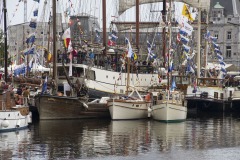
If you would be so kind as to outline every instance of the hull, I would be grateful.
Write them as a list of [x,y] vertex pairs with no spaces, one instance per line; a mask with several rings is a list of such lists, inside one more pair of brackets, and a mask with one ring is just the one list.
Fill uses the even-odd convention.
[[11,110],[9,111],[0,111],[0,132],[6,132],[15,131],[27,128],[29,124],[30,122],[31,124],[31,112],[30,112],[26,115],[22,115],[20,111],[18,110]]
[[112,120],[122,120],[139,119],[144,119],[148,118],[148,109],[150,105],[150,103],[142,101],[126,100],[119,100],[113,99],[109,101],[108,101],[107,105],[109,108],[110,113]]
[[154,105],[152,106],[152,110],[151,115],[154,120],[162,121],[167,122],[178,122],[185,121],[187,116],[187,107],[181,106],[183,105],[168,103],[160,103],[162,104]]
[[38,110],[39,115],[39,119],[53,119],[74,119],[91,118],[110,117],[108,109],[104,106],[89,106],[89,107],[85,104],[86,100],[84,99],[80,99],[76,97],[53,96],[49,95],[38,95],[35,102]]

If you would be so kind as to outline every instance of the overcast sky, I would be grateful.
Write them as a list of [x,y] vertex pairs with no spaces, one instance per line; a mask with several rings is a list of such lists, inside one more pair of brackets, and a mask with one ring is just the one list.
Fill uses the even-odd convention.
[[[62,13],[67,10],[67,8],[71,7],[71,15],[75,15],[78,13],[84,12],[99,17],[99,21],[101,25],[101,18],[102,20],[101,13],[102,13],[101,6],[101,0],[58,0],[58,9],[57,9],[60,14],[60,12]],[[19,2],[19,0],[6,0],[7,2],[7,12],[8,25],[13,25],[21,23],[25,22],[24,21],[24,5],[23,1]],[[52,3],[51,5],[52,0],[47,0],[48,3],[43,13],[43,5],[43,4],[45,0],[40,0],[40,3],[36,2],[33,0],[27,0],[27,22],[29,22],[33,17],[34,19],[33,12],[37,7],[39,11],[38,16],[38,21],[47,21],[52,8],[51,9]],[[143,10],[141,13],[141,17],[140,17],[142,21],[147,21],[151,18],[156,18],[154,19],[159,20],[159,14],[161,13],[154,12],[150,13],[150,10],[161,10],[162,8],[162,2],[157,4],[141,5],[140,11]],[[117,16],[117,0],[107,0],[107,26],[113,18],[112,16]],[[126,13],[119,17],[120,20],[129,21],[134,21],[135,17],[134,13],[136,8],[132,8]],[[176,7],[177,9],[176,10],[178,14],[181,10],[182,4],[178,3],[177,3]],[[45,13],[44,18],[45,19],[41,19],[42,14]],[[72,4],[72,7],[69,6]]]

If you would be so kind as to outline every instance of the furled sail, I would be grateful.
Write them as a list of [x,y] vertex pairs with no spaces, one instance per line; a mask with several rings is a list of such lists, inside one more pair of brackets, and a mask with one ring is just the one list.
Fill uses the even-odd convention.
[[[186,3],[192,6],[193,7],[205,9],[208,11],[210,6],[210,0],[175,0],[175,2],[181,2]],[[120,15],[126,11],[126,10],[131,8],[131,7],[135,6],[135,1],[137,0],[118,0],[119,4],[119,15]],[[140,3],[141,4],[154,3],[159,2],[163,2],[163,0],[140,0],[139,4]]]

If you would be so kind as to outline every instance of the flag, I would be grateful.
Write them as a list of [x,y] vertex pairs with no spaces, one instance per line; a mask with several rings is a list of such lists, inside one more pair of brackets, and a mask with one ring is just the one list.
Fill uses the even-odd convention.
[[40,0],[32,0],[39,3],[40,3]]
[[138,57],[136,53],[134,53],[133,59],[136,60],[137,60]]
[[116,45],[115,42],[113,42],[110,38],[108,41],[108,46],[115,46]]
[[187,22],[183,22],[183,28],[185,29],[185,33],[186,31],[188,35],[192,35],[193,29],[193,27]]
[[221,61],[220,60],[220,65],[226,66],[224,65],[226,65],[225,62]]
[[181,41],[181,37],[179,32],[177,35],[177,42],[179,43]]
[[177,88],[174,76],[172,79],[171,87],[171,91],[172,91],[176,88]]
[[24,51],[24,55],[33,54],[34,54],[35,48],[33,47],[29,49],[27,49]]
[[225,68],[221,67],[221,71],[225,73],[227,72]]
[[47,91],[47,84],[48,78],[47,75],[43,83],[42,90],[41,94],[42,94]]
[[32,43],[36,42],[35,41],[35,33],[33,33],[29,35],[26,41],[27,44]]
[[38,9],[37,9],[33,11],[33,14],[34,16],[38,16]]
[[186,17],[191,21],[193,21],[194,20],[189,10],[189,9],[185,3],[183,6],[182,15]]
[[205,33],[205,39],[209,40],[210,36],[210,31],[207,31],[206,35]]
[[173,61],[171,61],[168,68],[168,72],[172,72],[173,68]]
[[70,28],[67,28],[64,32],[62,36],[63,41],[64,39],[64,44],[65,48],[68,48],[71,38],[71,33]]
[[179,30],[179,34],[183,35],[184,36],[189,36],[189,35],[186,30],[185,28],[180,28]]
[[52,54],[49,52],[47,56],[47,61],[50,62],[52,61]]
[[222,54],[222,52],[217,48],[215,48],[214,51],[216,53],[218,53]]
[[110,38],[112,41],[116,41],[118,38],[116,35],[112,34],[111,33]]
[[32,18],[30,22],[29,27],[30,27],[35,29],[37,26],[37,22],[36,24],[37,19],[35,17],[34,19]]
[[219,45],[213,42],[212,43],[214,48],[215,48],[219,49]]
[[190,51],[190,47],[186,45],[183,44],[183,50],[187,53]]
[[219,61],[220,60],[223,61],[223,57],[221,55],[217,53],[217,57]]
[[72,76],[72,59],[73,57],[72,52],[70,52],[69,57],[70,61],[69,68],[69,76]]
[[189,39],[181,35],[180,36],[180,40],[182,43],[186,45],[189,41]]
[[214,42],[217,42],[218,37],[217,39],[217,37],[210,36],[210,40]]
[[100,33],[98,30],[95,30],[95,41],[96,43],[100,43],[101,38]]
[[125,38],[126,43],[127,41],[128,47],[128,52],[127,57],[131,58],[133,54],[132,48],[130,42],[128,38]]

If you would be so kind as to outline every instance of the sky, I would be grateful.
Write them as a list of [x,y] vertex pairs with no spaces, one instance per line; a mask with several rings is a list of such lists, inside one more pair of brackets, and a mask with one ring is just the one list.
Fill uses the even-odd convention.
[[[71,8],[70,13],[71,15],[76,14],[80,12],[84,12],[95,16],[101,15],[102,10],[101,9],[101,0],[58,0],[58,5],[57,3],[58,8],[57,13],[61,12],[62,13],[68,9],[66,8]],[[8,25],[12,25],[19,24],[24,22],[24,5],[23,0],[10,0],[6,0],[7,2],[7,21]],[[48,3],[43,13],[43,4],[45,0],[40,0],[40,3],[37,2],[33,0],[27,0],[27,22],[29,22],[33,17],[34,19],[33,12],[34,10],[38,8],[39,13],[38,14],[38,21],[48,21],[50,11],[52,10],[51,5],[52,0],[47,0]],[[141,5],[142,12],[140,18],[142,21],[146,21],[153,17],[155,17],[158,21],[159,19],[159,14],[161,13],[149,13],[150,10],[161,10],[162,8],[162,3],[158,3],[160,4]],[[117,0],[107,0],[107,23],[110,24],[110,21],[114,19],[113,16],[118,16],[117,12]],[[135,17],[134,13],[136,8],[132,8],[126,13],[119,17],[118,18],[118,20],[133,21],[134,21]],[[179,9],[182,5],[181,3],[177,3],[176,8],[177,6],[177,12],[179,13],[181,9]],[[63,22],[67,22],[69,18],[67,18],[63,20]],[[99,20],[100,26],[102,17],[100,16]],[[40,18],[43,17],[45,18]]]

